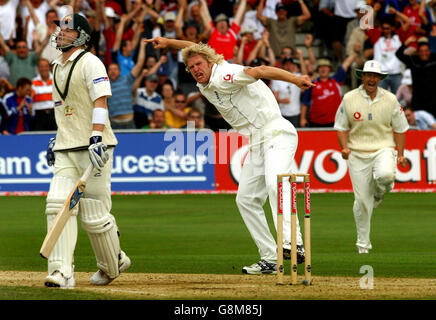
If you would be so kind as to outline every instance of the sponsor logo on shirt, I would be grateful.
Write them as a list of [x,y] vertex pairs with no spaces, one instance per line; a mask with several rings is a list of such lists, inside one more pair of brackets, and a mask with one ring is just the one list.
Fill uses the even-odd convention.
[[55,107],[57,107],[62,105],[62,101],[55,101],[54,104]]
[[227,75],[223,77],[224,81],[230,82],[233,83],[233,80],[234,74],[227,74]]
[[109,78],[107,77],[98,77],[100,78],[93,79],[93,83],[96,84],[97,84],[104,81],[109,81]]
[[364,120],[360,118],[362,117],[361,114],[359,112],[355,112],[353,115],[353,116],[356,122],[357,121],[362,121]]

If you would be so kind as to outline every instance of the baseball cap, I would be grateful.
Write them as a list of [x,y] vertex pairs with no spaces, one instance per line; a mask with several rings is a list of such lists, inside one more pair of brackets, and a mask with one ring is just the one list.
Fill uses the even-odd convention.
[[105,7],[105,15],[110,18],[119,19],[120,19],[120,16],[114,12],[116,11],[111,7]]
[[169,75],[169,73],[168,68],[166,64],[162,64],[159,68],[157,72],[157,75]]
[[160,81],[159,80],[157,75],[153,73],[154,74],[149,75],[146,77],[146,81],[156,82]]
[[176,14],[173,12],[169,12],[165,13],[164,17],[164,21],[175,21],[176,19]]
[[242,35],[249,33],[254,33],[255,31],[255,29],[249,25],[245,25],[243,26],[242,27],[240,33]]
[[287,7],[281,2],[280,2],[276,4],[275,11],[282,10],[280,9],[284,10],[287,10]]
[[215,22],[226,21],[228,20],[227,14],[226,16],[224,13],[220,13],[222,14],[218,14],[215,19]]

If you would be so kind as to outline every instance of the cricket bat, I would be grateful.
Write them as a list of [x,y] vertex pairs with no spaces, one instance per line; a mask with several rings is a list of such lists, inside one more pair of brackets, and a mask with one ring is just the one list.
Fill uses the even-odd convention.
[[48,259],[59,237],[62,232],[64,227],[71,215],[73,209],[78,203],[80,199],[83,195],[86,185],[86,181],[90,175],[93,169],[92,162],[87,168],[82,176],[76,184],[65,201],[62,207],[54,219],[41,247],[40,252],[41,257]]

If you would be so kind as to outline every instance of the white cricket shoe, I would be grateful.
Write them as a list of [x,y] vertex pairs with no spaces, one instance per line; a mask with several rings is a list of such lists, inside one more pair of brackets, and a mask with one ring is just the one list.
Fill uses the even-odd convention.
[[258,275],[263,274],[276,274],[277,272],[277,265],[276,263],[272,263],[265,260],[260,260],[260,261],[249,266],[247,266],[243,267],[242,272],[246,274]]
[[[101,270],[99,270],[93,274],[90,279],[90,283],[94,285],[101,285],[99,286],[107,285],[115,279],[116,278],[111,278],[105,273]],[[121,258],[119,261],[119,271],[120,273],[126,270],[130,267],[131,263],[131,261],[129,257],[122,251],[121,252]]]
[[44,284],[46,287],[65,288],[72,288],[75,286],[75,282],[73,274],[70,278],[63,277],[65,276],[59,271],[55,271],[50,275],[48,275],[45,279]]
[[358,253],[361,254],[367,254],[369,253],[369,249],[361,247],[358,246]]

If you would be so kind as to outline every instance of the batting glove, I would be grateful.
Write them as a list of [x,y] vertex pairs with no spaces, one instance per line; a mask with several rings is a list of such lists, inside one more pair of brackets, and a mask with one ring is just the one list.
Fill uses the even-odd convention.
[[89,153],[90,160],[94,167],[95,168],[100,171],[104,166],[109,159],[109,153],[107,152],[107,148],[105,144],[102,142],[102,138],[99,136],[95,136],[90,138],[90,145],[88,149]]
[[56,137],[49,139],[49,143],[47,147],[46,158],[48,167],[49,166],[53,166],[55,162],[55,155],[53,151],[56,141]]

